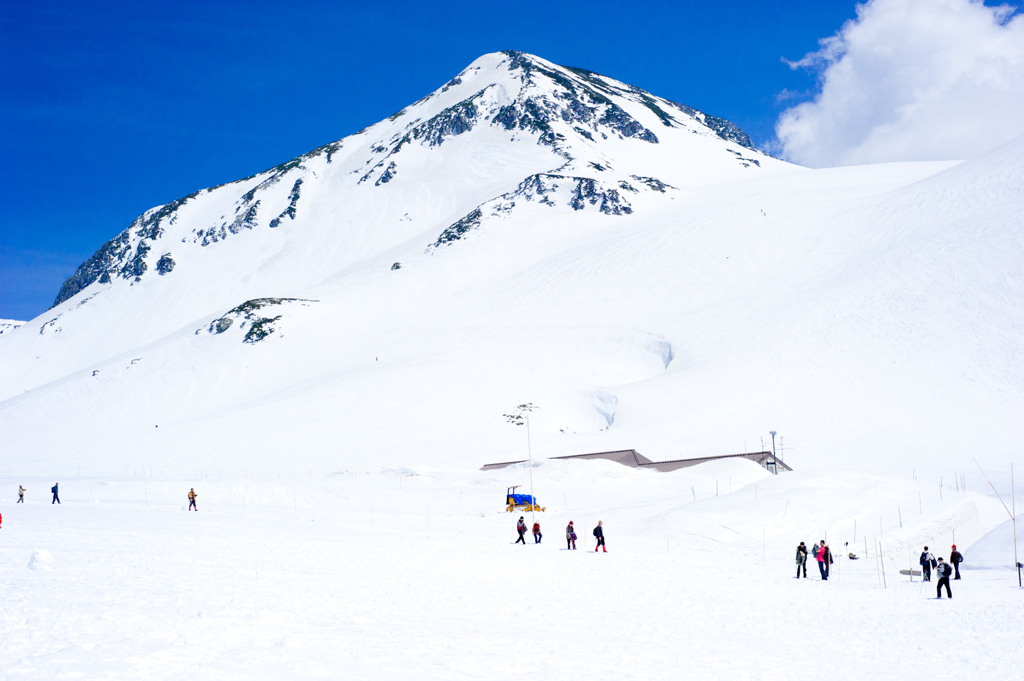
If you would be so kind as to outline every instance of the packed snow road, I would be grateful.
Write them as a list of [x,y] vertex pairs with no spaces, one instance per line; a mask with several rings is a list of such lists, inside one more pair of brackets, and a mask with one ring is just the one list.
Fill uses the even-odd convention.
[[[971,569],[985,562],[970,544],[987,553],[1003,549],[1009,534],[989,531],[1001,523],[994,501],[977,493],[924,497],[921,513],[905,511],[919,492],[918,482],[850,471],[772,476],[748,461],[721,462],[664,474],[600,462],[545,462],[534,469],[543,542],[513,546],[517,516],[501,511],[505,485],[526,482],[524,467],[486,473],[443,470],[344,471],[332,475],[271,473],[200,481],[163,477],[69,480],[61,483],[61,505],[50,504],[51,480],[31,479],[23,506],[6,489],[3,498],[0,622],[0,678],[279,679],[500,679],[515,674],[547,679],[792,678],[882,679],[1003,677],[1024,667],[1022,593],[1009,566]],[[967,560],[951,600],[934,600],[934,586],[898,576],[917,538],[932,537],[936,555],[948,555],[947,530],[954,531]],[[807,580],[794,579],[794,547],[827,537],[836,558],[831,580],[822,582],[812,561]],[[594,554],[591,529],[603,519],[609,553]],[[569,519],[576,523],[579,550],[567,552],[564,534]],[[885,588],[873,541],[883,531]],[[196,487],[199,512],[185,511],[190,487]],[[889,510],[904,503],[901,522]]]

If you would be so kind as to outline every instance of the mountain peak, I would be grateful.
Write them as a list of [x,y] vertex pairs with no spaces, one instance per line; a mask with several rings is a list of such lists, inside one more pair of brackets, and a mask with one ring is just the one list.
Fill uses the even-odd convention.
[[[372,223],[403,224],[395,233],[399,242],[412,237],[414,225],[424,236],[424,247],[451,244],[495,217],[532,201],[579,210],[591,208],[607,215],[630,215],[637,194],[741,177],[776,161],[757,152],[746,135],[733,124],[587,69],[559,66],[535,55],[512,50],[483,55],[436,91],[372,126],[251,177],[200,191],[145,212],[130,227],[105,244],[64,283],[54,302],[54,308],[89,288],[123,281],[131,286],[174,273],[196,248],[207,249],[250,230],[276,234],[327,216],[343,230],[356,227],[328,197],[346,196],[365,205]],[[390,215],[390,207],[440,182],[450,189],[430,192],[433,206],[412,215]],[[335,263],[315,270],[327,274]]]

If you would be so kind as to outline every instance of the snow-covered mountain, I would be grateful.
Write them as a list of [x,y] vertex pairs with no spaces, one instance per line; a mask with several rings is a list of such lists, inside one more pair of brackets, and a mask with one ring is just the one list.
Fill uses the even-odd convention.
[[475,465],[517,456],[521,438],[500,416],[516,403],[535,402],[534,443],[543,456],[632,447],[655,459],[754,450],[770,428],[783,433],[797,465],[834,464],[851,459],[900,469],[975,453],[992,457],[1007,451],[1024,399],[1020,375],[1024,140],[967,163],[902,164],[810,171],[760,154],[735,125],[607,77],[515,52],[484,55],[441,88],[378,124],[247,179],[203,190],[148,211],[86,261],[63,286],[51,311],[0,339],[0,418],[5,446],[41,465],[114,465],[140,452],[160,466],[215,459],[227,466],[280,457],[330,466],[353,457],[389,464],[431,461]]
[[25,324],[25,322],[21,321],[2,319],[0,319],[0,334],[12,331],[17,328]]

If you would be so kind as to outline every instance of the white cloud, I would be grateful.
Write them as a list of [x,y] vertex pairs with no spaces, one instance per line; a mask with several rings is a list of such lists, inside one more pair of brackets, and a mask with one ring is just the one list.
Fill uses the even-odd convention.
[[857,19],[846,22],[837,34],[820,42],[820,49],[789,65],[820,70],[820,91],[813,100],[794,106],[783,113],[776,125],[777,147],[787,160],[814,167],[912,160],[948,160],[974,157],[1024,132],[1024,16],[1007,6],[989,7],[976,0],[871,0],[857,7]]

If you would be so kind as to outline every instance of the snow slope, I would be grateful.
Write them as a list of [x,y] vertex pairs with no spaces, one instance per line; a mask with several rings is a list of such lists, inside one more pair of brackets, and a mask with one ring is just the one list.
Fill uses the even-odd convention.
[[787,462],[800,470],[850,465],[905,474],[930,467],[953,474],[971,454],[985,464],[1007,460],[1024,403],[1021,379],[1024,139],[966,163],[908,163],[811,171],[758,154],[734,126],[611,79],[516,52],[483,56],[442,88],[383,122],[251,178],[203,191],[147,212],[78,270],[51,311],[0,339],[0,438],[22,471],[108,474],[142,462],[172,474],[217,462],[235,472],[248,466],[332,469],[343,465],[476,467],[487,462],[522,458],[522,438],[501,416],[522,401],[540,405],[531,427],[537,457],[634,447],[653,460],[757,450],[770,428],[785,436]]

